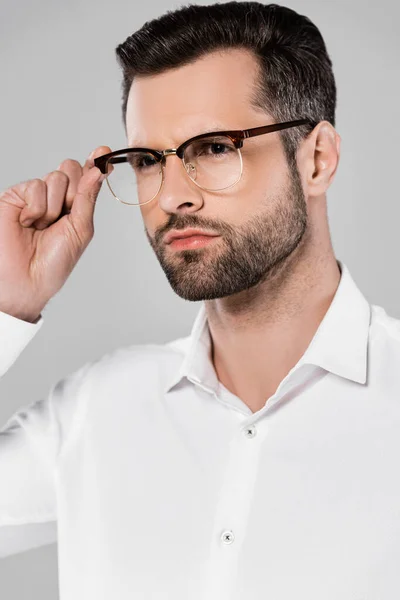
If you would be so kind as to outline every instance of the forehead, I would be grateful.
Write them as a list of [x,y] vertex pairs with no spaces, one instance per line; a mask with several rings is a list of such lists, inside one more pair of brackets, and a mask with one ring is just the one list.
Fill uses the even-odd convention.
[[130,146],[141,144],[150,147],[177,147],[182,141],[205,131],[228,129],[238,129],[246,127],[252,115],[260,114],[250,104],[250,96],[253,92],[257,71],[257,61],[250,51],[243,49],[231,49],[212,53],[188,65],[170,70],[154,76],[139,77],[134,80],[129,93],[126,117],[127,139]]

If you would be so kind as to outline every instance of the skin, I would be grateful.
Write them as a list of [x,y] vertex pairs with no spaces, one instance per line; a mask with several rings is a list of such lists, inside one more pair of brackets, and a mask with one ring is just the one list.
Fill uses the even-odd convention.
[[[212,359],[218,378],[227,389],[237,396],[254,412],[260,410],[274,393],[280,382],[302,357],[332,301],[340,280],[340,273],[333,250],[328,226],[326,193],[335,175],[340,155],[340,137],[332,125],[325,120],[318,124],[307,139],[302,142],[297,154],[297,171],[289,168],[278,132],[245,140],[242,150],[244,171],[241,181],[226,191],[210,192],[200,189],[187,176],[178,156],[167,156],[163,185],[157,197],[151,202],[140,207],[147,237],[174,291],[185,300],[205,302],[212,343]],[[243,48],[211,53],[191,64],[154,76],[134,79],[127,104],[126,127],[129,146],[141,146],[159,149],[176,147],[188,138],[214,128],[220,130],[251,128],[275,122],[269,114],[251,107],[250,98],[257,71],[255,57]],[[165,233],[186,226],[204,228],[220,234],[209,246],[188,250],[174,250],[164,244]]]

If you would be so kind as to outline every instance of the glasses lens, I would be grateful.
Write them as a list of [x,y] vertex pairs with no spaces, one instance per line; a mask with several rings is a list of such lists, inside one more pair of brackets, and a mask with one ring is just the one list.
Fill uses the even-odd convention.
[[190,178],[201,187],[212,191],[216,191],[224,189],[231,186],[240,179],[242,170],[242,164],[240,152],[235,146],[230,138],[225,136],[214,136],[216,135],[193,141],[190,145],[186,147],[184,154],[184,166]]
[[135,205],[146,203],[155,197],[159,190],[162,182],[162,178],[161,165],[151,153],[143,152],[131,152],[111,157],[107,163],[107,171],[108,175],[106,179],[108,185],[112,193],[122,202],[126,204]]
[[[240,152],[229,137],[214,135],[194,141],[186,147],[183,158],[183,163],[186,171],[190,178],[203,189],[214,191],[222,190],[235,184],[240,179],[242,171],[242,162]],[[151,201],[159,192],[162,182],[162,166],[150,152],[136,151],[111,157],[107,163],[107,183],[112,193],[123,203],[133,205],[144,204]]]

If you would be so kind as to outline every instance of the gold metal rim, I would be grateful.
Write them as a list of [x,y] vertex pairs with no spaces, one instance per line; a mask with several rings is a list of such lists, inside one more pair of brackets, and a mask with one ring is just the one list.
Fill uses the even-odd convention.
[[[228,186],[214,190],[202,186],[192,179],[188,173],[185,167],[183,160],[181,160],[182,165],[186,174],[193,183],[198,187],[206,191],[215,192],[222,191],[230,188],[237,184],[240,180],[242,176],[243,172],[243,164],[242,155],[240,150],[238,147],[237,151],[239,156],[240,162],[240,174],[237,180]],[[108,175],[105,179],[110,190],[113,196],[120,202],[126,205],[131,206],[142,206],[147,204],[151,202],[156,198],[160,191],[164,181],[164,168],[165,164],[161,161],[161,176],[162,174],[160,185],[155,195],[149,200],[145,202],[139,203],[129,203],[122,200],[116,195],[111,186],[108,180]]]

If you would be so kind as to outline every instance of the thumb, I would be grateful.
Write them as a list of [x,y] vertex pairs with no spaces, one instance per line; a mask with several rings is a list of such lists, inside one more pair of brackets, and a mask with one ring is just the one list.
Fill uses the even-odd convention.
[[103,146],[92,153],[85,166],[84,173],[79,182],[78,186],[69,215],[68,215],[81,239],[85,239],[92,234],[94,225],[93,226],[94,212],[97,198],[106,175],[102,174],[98,168],[93,166],[93,159],[98,156],[111,152],[111,149]]

